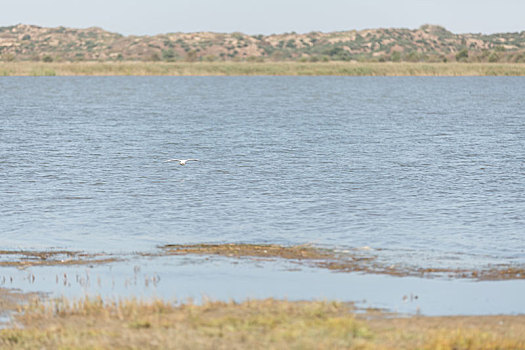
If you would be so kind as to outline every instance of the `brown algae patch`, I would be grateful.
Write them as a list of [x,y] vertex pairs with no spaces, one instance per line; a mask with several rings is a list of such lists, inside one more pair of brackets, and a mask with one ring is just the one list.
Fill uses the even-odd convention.
[[411,266],[391,265],[378,261],[375,256],[357,249],[340,251],[332,249],[321,248],[309,245],[284,246],[273,244],[243,244],[227,243],[225,244],[172,244],[161,246],[162,255],[196,255],[221,256],[233,258],[247,258],[280,259],[288,260],[300,264],[341,272],[357,272],[389,275],[402,277],[406,276],[423,277],[441,277],[482,280],[498,280],[525,279],[525,266],[511,266],[507,265],[486,267],[481,269],[424,268]]
[[34,266],[47,266],[99,264],[111,263],[120,260],[118,258],[100,253],[88,253],[76,251],[57,250],[39,251],[22,250],[18,251],[10,250],[0,250],[0,266],[7,266],[23,268]]
[[300,260],[313,260],[330,259],[334,257],[333,251],[313,247],[309,245],[288,246],[284,246],[272,244],[267,245],[245,244],[231,244],[204,244],[182,245],[167,245],[160,247],[166,252],[176,255],[196,254],[203,255],[217,255],[240,258],[245,257],[278,258]]
[[[403,277],[407,276],[431,278],[436,277],[459,279],[488,280],[504,280],[525,279],[525,266],[517,265],[500,265],[488,266],[478,269],[456,268],[426,268],[407,265],[391,264],[378,260],[373,251],[360,249],[339,250],[316,247],[308,244],[291,246],[285,246],[274,244],[259,244],[225,243],[223,244],[170,244],[161,246],[159,252],[151,253],[135,253],[136,256],[192,255],[211,256],[220,256],[238,259],[248,258],[264,260],[285,260],[300,265],[321,268],[339,272],[358,272],[370,274],[382,274]],[[88,253],[80,251],[58,250],[35,251],[29,250],[0,250],[0,267],[16,267],[21,269],[33,266],[57,266],[106,264],[126,260],[133,256],[118,256],[102,253]]]

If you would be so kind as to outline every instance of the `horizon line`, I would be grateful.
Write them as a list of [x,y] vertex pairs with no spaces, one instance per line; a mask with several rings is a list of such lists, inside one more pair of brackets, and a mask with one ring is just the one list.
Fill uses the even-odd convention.
[[358,32],[370,30],[380,30],[397,29],[414,31],[422,29],[423,26],[440,27],[453,34],[458,35],[472,34],[485,35],[491,35],[515,33],[521,33],[525,32],[525,29],[518,31],[509,31],[485,33],[483,32],[454,32],[439,24],[435,24],[425,23],[416,28],[404,27],[373,27],[348,29],[327,31],[319,30],[313,30],[305,32],[298,32],[294,31],[266,34],[260,33],[254,34],[250,34],[246,32],[238,31],[232,31],[228,32],[208,30],[192,31],[172,31],[153,34],[125,34],[117,31],[109,30],[97,25],[89,26],[85,27],[81,26],[75,27],[62,25],[54,26],[48,26],[36,24],[18,23],[17,24],[5,25],[0,25],[0,28],[16,27],[21,25],[26,26],[52,29],[61,28],[84,30],[96,28],[111,33],[121,35],[126,37],[133,36],[153,36],[175,34],[190,34],[203,33],[226,34],[231,34],[238,33],[251,36],[264,35],[262,36],[288,35],[292,34],[301,35],[312,33],[321,33],[325,34],[334,33],[351,32],[355,31]]

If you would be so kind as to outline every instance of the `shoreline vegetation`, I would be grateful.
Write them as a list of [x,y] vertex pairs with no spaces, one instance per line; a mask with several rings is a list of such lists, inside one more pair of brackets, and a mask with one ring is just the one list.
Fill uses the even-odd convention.
[[379,62],[230,62],[138,62],[131,61],[117,62],[36,62],[25,61],[20,62],[0,62],[0,76],[170,76],[525,76],[525,63],[465,63],[457,62],[441,63]]
[[[400,315],[383,313],[378,309],[357,310],[353,304],[334,301],[291,301],[271,299],[249,300],[240,303],[232,302],[205,301],[201,304],[196,304],[191,301],[181,303],[156,300],[127,299],[115,301],[105,301],[100,298],[75,300],[59,299],[47,301],[37,297],[19,306],[10,322],[4,323],[0,333],[0,348],[5,349],[98,349],[103,348],[150,349],[397,349],[525,349],[525,315],[471,316],[420,316],[404,317]],[[0,303],[3,298],[4,293],[0,293]]]
[[[485,349],[525,349],[525,315],[441,316],[402,315],[374,308],[358,308],[353,303],[330,300],[291,301],[278,299],[248,299],[241,302],[204,299],[199,304],[191,300],[166,300],[154,299],[85,297],[78,299],[49,299],[45,294],[31,293],[25,294],[16,290],[0,288],[0,349],[96,349],[105,348],[132,349],[400,349]],[[35,266],[63,266],[89,264],[109,264],[137,257],[200,256],[236,259],[245,263],[264,261],[284,261],[301,266],[312,266],[341,272],[379,273],[400,276],[414,276],[419,273],[421,277],[445,276],[483,280],[519,279],[525,276],[523,268],[496,267],[492,269],[474,271],[464,270],[428,271],[422,274],[420,270],[389,266],[378,261],[376,252],[368,247],[340,250],[329,249],[308,245],[284,246],[273,244],[259,244],[225,243],[221,244],[169,244],[148,252],[116,255],[62,250],[38,251],[0,251],[1,266],[24,268]],[[29,271],[29,280],[35,282],[34,275]]]
[[22,269],[37,266],[100,265],[124,261],[138,257],[160,257],[188,255],[192,256],[221,257],[244,260],[246,262],[263,260],[268,261],[279,261],[294,264],[293,268],[312,267],[343,273],[357,273],[386,275],[403,277],[462,279],[484,281],[512,280],[525,279],[525,266],[508,264],[482,266],[476,269],[463,267],[452,268],[440,267],[428,267],[394,264],[380,259],[380,249],[376,250],[366,247],[340,250],[317,247],[309,244],[289,246],[270,244],[223,243],[221,244],[171,244],[160,246],[157,250],[127,254],[88,253],[84,252],[63,250],[35,251],[0,250],[0,267],[15,267]]

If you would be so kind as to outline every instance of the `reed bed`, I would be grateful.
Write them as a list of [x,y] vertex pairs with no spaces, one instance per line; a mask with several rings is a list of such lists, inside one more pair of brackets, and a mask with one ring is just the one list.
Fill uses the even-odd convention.
[[292,76],[525,76],[525,63],[413,63],[401,62],[397,63],[389,62],[384,63],[340,62],[317,62],[313,63],[291,62],[157,62],[52,62],[48,63],[24,61],[25,62],[0,62],[0,76],[169,76],[283,76],[287,75]]

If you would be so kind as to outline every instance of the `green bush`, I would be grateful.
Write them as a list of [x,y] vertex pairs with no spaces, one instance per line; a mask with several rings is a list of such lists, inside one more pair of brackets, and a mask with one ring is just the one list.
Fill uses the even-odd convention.
[[15,55],[11,53],[7,53],[2,56],[3,60],[7,62],[11,62],[15,60]]
[[330,59],[335,60],[340,60],[347,61],[351,59],[351,56],[349,52],[341,47],[334,47],[323,51],[324,54],[330,57]]
[[495,63],[493,62],[498,62],[500,58],[498,54],[496,52],[492,52],[488,57],[488,62]]
[[188,50],[186,57],[186,61],[191,62],[193,62],[197,60],[198,59],[197,52],[196,50],[190,50],[189,52]]
[[258,56],[251,56],[247,57],[247,59],[249,62],[255,62],[259,63],[264,62],[264,57]]
[[525,62],[525,53],[520,53],[522,54],[517,54],[515,57],[515,62],[517,63],[521,63]]
[[394,51],[391,55],[390,57],[391,61],[395,62],[399,62],[401,59],[401,55],[398,51]]
[[460,62],[464,62],[467,61],[469,56],[468,51],[465,47],[464,49],[460,50],[456,55],[456,61]]
[[151,61],[160,61],[161,59],[158,53],[153,53],[151,56]]
[[162,56],[163,60],[168,61],[174,61],[175,59],[175,52],[172,48],[165,50],[162,51]]
[[416,51],[412,51],[406,55],[404,59],[409,62],[418,62],[422,60],[422,56]]

